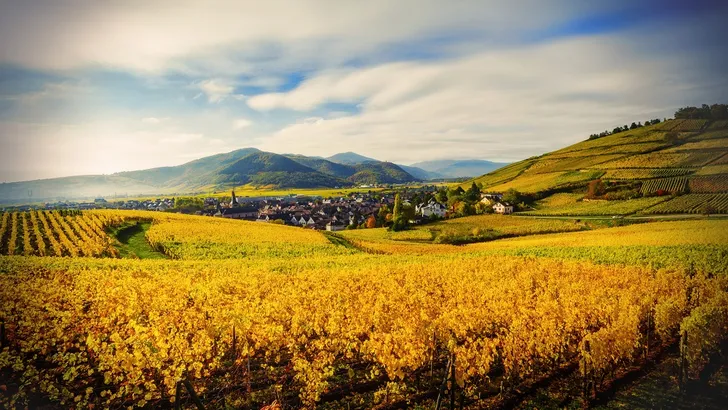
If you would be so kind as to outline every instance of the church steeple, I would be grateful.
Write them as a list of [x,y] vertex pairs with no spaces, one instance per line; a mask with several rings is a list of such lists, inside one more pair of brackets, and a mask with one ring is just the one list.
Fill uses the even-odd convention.
[[232,198],[230,203],[230,207],[234,207],[238,204],[234,190],[233,188],[232,193]]

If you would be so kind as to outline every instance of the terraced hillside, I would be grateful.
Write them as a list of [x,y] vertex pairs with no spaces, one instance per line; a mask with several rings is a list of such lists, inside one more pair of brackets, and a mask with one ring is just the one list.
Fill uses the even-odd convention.
[[[631,204],[582,204],[580,198],[574,198],[575,214],[567,203],[552,211],[547,200],[519,210],[545,214],[572,215],[589,214],[619,208],[619,214],[639,212],[651,213],[691,213],[706,211],[713,213],[727,213],[721,194],[728,193],[728,122],[691,119],[677,119],[584,141],[553,152],[512,164],[463,184],[467,188],[473,180],[487,192],[504,192],[512,188],[536,200],[543,199],[557,193],[587,194],[587,183],[598,179],[602,181],[605,190],[598,199],[627,202]],[[682,194],[700,194],[700,201],[695,197],[680,199]],[[643,197],[665,197],[660,200],[644,200]],[[652,212],[648,209],[654,206],[659,207]],[[642,199],[639,203],[631,201]]]

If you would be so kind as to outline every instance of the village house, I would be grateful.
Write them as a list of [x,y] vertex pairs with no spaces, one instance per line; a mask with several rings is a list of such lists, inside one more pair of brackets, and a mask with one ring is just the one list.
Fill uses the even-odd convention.
[[340,231],[345,229],[347,227],[342,223],[334,221],[328,222],[325,226],[326,231]]
[[423,217],[428,218],[434,215],[440,218],[445,217],[446,213],[446,207],[443,205],[431,199],[427,204],[417,206],[415,210],[417,215],[421,215]]
[[481,193],[481,198],[480,202],[486,205],[492,205],[502,200],[502,194],[496,193],[483,193],[482,195]]
[[493,207],[495,213],[502,214],[509,214],[513,213],[514,207],[510,203],[506,202],[497,202]]
[[252,205],[244,207],[224,208],[218,211],[215,215],[220,217],[234,219],[240,219],[253,220],[257,219],[258,213],[258,209]]

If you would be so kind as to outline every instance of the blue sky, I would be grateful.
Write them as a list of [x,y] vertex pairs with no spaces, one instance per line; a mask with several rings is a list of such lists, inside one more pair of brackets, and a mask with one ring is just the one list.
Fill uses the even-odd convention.
[[677,107],[728,101],[726,6],[710,1],[611,1],[607,2],[514,0],[508,2],[419,0],[354,2],[346,1],[121,1],[97,2],[0,0],[0,182],[72,175],[106,173],[183,163],[202,156],[250,146],[274,152],[327,156],[344,150],[405,164],[434,159],[467,158],[513,161],[544,153],[584,139],[589,134],[632,121],[671,116]]

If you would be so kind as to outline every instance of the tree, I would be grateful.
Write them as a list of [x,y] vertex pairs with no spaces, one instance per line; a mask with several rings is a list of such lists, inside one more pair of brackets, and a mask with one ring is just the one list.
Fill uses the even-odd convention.
[[590,181],[587,188],[587,193],[586,197],[592,199],[590,198],[594,198],[601,197],[605,192],[605,188],[603,183],[601,179]]
[[447,190],[443,188],[437,192],[436,197],[437,201],[441,203],[446,203],[448,199],[448,194]]
[[366,224],[366,228],[371,229],[371,228],[375,228],[377,226],[377,222],[376,218],[372,215],[367,219]]
[[673,131],[666,133],[664,137],[665,142],[666,142],[672,145],[676,145],[679,141],[679,134],[676,132]]
[[382,205],[379,209],[377,216],[377,222],[379,226],[384,226],[389,221],[386,216],[390,214],[390,212],[389,207],[386,205]]
[[713,104],[710,109],[711,119],[716,120],[723,120],[728,119],[728,105],[722,104]]
[[392,224],[391,229],[394,231],[398,231],[402,230],[406,228],[408,223],[408,219],[406,217],[403,213],[404,209],[403,208],[401,196],[398,192],[395,197],[394,210],[393,208]]
[[503,197],[503,201],[508,202],[512,204],[516,204],[523,201],[520,192],[512,188],[511,188],[504,193]]
[[473,182],[470,188],[466,191],[464,196],[466,200],[473,202],[478,201],[480,198],[480,194],[481,192],[479,188],[476,184],[477,183]]
[[401,212],[402,205],[402,201],[401,197],[399,193],[395,194],[395,199],[393,211],[393,217],[395,220],[400,216]]

